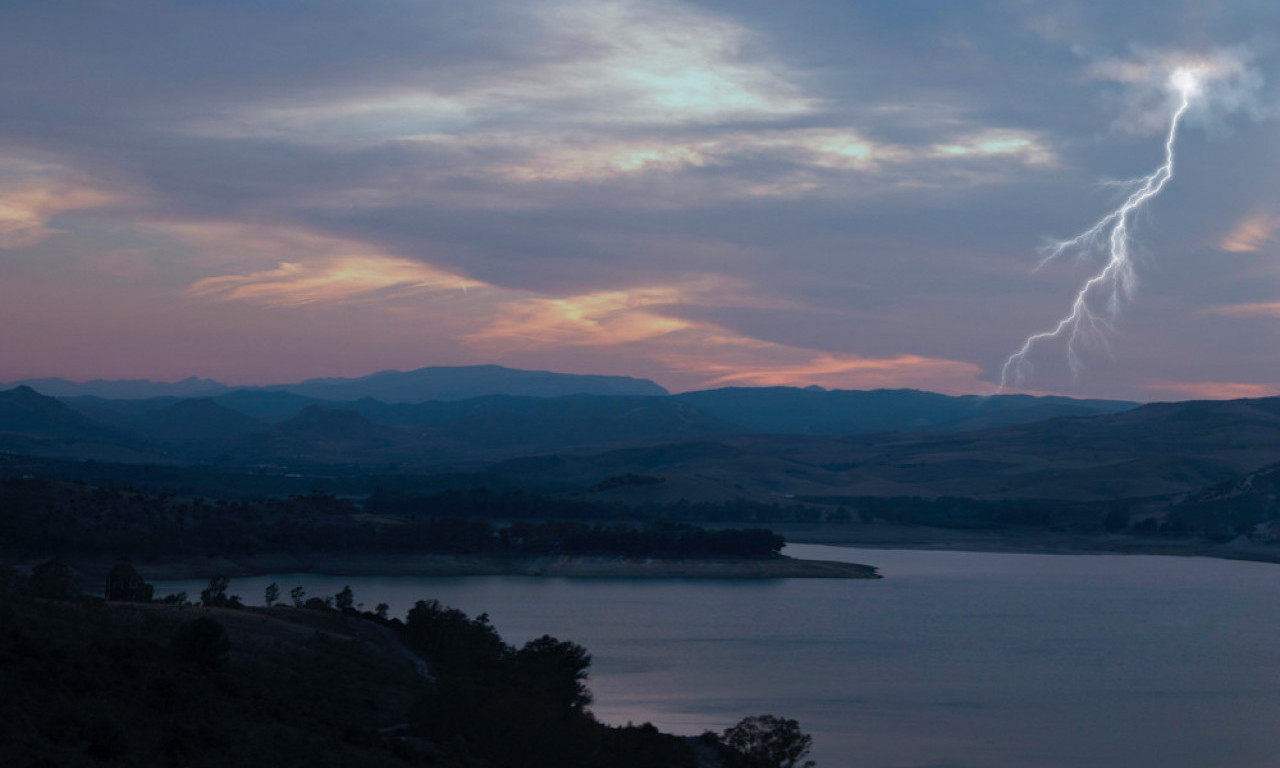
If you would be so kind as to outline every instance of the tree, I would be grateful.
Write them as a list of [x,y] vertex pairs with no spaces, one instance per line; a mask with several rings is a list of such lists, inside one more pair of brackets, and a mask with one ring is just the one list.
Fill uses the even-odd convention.
[[324,611],[333,610],[333,597],[329,596],[324,598],[316,597],[312,597],[305,600],[301,607],[311,610],[319,610]]
[[339,611],[345,612],[353,609],[354,601],[354,594],[350,585],[345,585],[341,591],[334,596],[334,604]]
[[143,602],[151,602],[154,594],[154,587],[145,581],[131,564],[123,562],[113,567],[106,578],[105,597],[108,601]]
[[210,578],[209,584],[201,593],[201,604],[207,607],[220,607],[237,608],[243,605],[239,596],[234,595],[230,596],[226,594],[231,578],[227,576],[216,576]]
[[721,742],[731,750],[726,756],[726,765],[732,768],[810,768],[814,765],[813,761],[799,762],[811,751],[812,737],[802,732],[796,720],[780,718],[772,715],[761,715],[747,718],[723,732]]
[[204,606],[219,606],[224,605],[227,599],[226,592],[229,586],[230,578],[226,576],[215,576],[210,578],[208,585],[201,593],[201,601]]
[[295,586],[289,593],[292,601],[295,608],[303,608],[305,601],[305,589],[301,586]]
[[264,595],[265,604],[269,607],[273,607],[275,603],[279,601],[280,593],[280,588],[274,581],[265,588]]
[[38,565],[33,569],[28,581],[28,586],[31,593],[37,597],[66,600],[72,598],[78,592],[75,575],[69,566],[57,560],[53,560]]
[[387,603],[383,602],[376,605],[374,613],[379,619],[386,620],[387,618],[390,607]]
[[584,647],[569,641],[561,641],[547,634],[529,642],[513,655],[513,665],[517,675],[528,687],[528,695],[541,698],[554,711],[580,711],[592,702],[592,697],[586,686],[591,657]]

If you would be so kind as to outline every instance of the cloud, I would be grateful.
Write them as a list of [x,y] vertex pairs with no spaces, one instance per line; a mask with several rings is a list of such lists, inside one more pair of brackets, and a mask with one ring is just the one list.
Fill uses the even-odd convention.
[[1280,229],[1280,216],[1273,216],[1263,213],[1254,213],[1239,221],[1232,230],[1219,241],[1218,249],[1229,252],[1254,252],[1259,250],[1263,244],[1271,240]]
[[1206,399],[1231,399],[1268,397],[1280,395],[1280,386],[1273,384],[1262,384],[1238,382],[1172,381],[1153,381],[1142,384],[1143,388],[1152,391],[1171,393],[1183,397]]
[[33,245],[56,233],[57,229],[51,226],[51,220],[60,214],[103,206],[115,201],[119,196],[104,191],[97,185],[84,179],[67,174],[57,176],[0,181],[0,249],[15,249]]
[[1201,311],[1206,314],[1234,317],[1280,317],[1280,301],[1275,302],[1264,302],[1246,303],[1212,306]]
[[946,392],[965,393],[987,389],[980,366],[965,362],[909,354],[875,357],[826,352],[761,340],[732,331],[716,323],[673,316],[681,305],[761,303],[735,292],[741,287],[707,276],[683,284],[598,292],[557,298],[539,297],[520,299],[500,306],[491,324],[467,337],[468,342],[491,353],[572,347],[622,349],[630,357],[650,360],[699,387],[731,386],[821,386],[838,388],[916,387]]
[[[771,54],[769,40],[728,16],[672,0],[545,0],[494,22],[500,31],[519,21],[524,45],[486,62],[461,62],[443,71],[426,70],[413,84],[398,76],[384,86],[372,80],[362,90],[344,82],[329,94],[322,89],[201,110],[184,125],[190,136],[239,140],[274,140],[347,152],[392,145],[409,153],[405,160],[419,172],[387,174],[400,191],[423,195],[447,186],[452,204],[515,208],[557,205],[557,198],[532,198],[517,185],[591,183],[664,176],[662,194],[642,196],[672,204],[814,193],[849,194],[856,178],[895,169],[885,186],[962,185],[1009,180],[1010,173],[974,173],[973,163],[1018,163],[1037,170],[1056,164],[1058,158],[1037,132],[950,118],[939,132],[938,105],[927,105],[931,135],[911,144],[873,138],[813,87],[812,78]],[[487,195],[473,189],[483,183],[503,186]],[[472,180],[465,197],[457,193],[460,179]]]
[[282,262],[274,269],[242,275],[232,275],[203,278],[190,285],[187,291],[192,295],[231,301],[251,301],[263,304],[281,306],[363,299],[382,299],[411,292],[450,290],[466,290],[468,286],[479,287],[478,283],[411,260],[381,256],[345,256],[312,263]]
[[507,21],[527,22],[521,33],[529,43],[516,60],[455,65],[444,77],[425,73],[417,87],[398,82],[381,88],[372,83],[363,92],[317,93],[311,100],[291,99],[286,103],[250,103],[188,121],[189,132],[212,137],[283,136],[308,139],[404,138],[426,134],[470,132],[485,125],[519,122],[525,131],[610,126],[686,126],[747,120],[774,120],[809,113],[817,103],[795,84],[786,68],[763,53],[763,42],[743,26],[685,3],[659,0],[555,0],[534,3]]
[[[852,128],[802,128],[741,130],[736,128],[703,131],[696,137],[665,136],[620,139],[606,135],[557,138],[516,134],[474,134],[419,136],[410,140],[413,144],[470,155],[466,173],[491,176],[511,184],[597,182],[634,177],[667,177],[686,193],[667,199],[708,202],[727,199],[819,193],[849,195],[849,185],[839,181],[842,174],[863,182],[878,180],[881,185],[934,185],[950,182],[969,184],[1008,181],[1009,175],[999,173],[999,164],[1011,162],[1037,170],[1055,166],[1060,160],[1040,136],[1024,131],[990,129],[957,135],[942,143],[914,146],[872,140]],[[981,163],[992,164],[986,174],[976,170]]]
[[690,323],[653,312],[650,308],[688,300],[689,290],[668,285],[603,291],[559,298],[537,297],[519,299],[500,306],[491,322],[483,329],[469,335],[467,341],[482,347],[506,347],[512,344],[552,346],[609,346],[653,339],[692,327]]
[[1181,99],[1182,89],[1189,86],[1193,97],[1189,116],[1212,124],[1226,114],[1243,112],[1262,119],[1270,110],[1259,100],[1264,78],[1252,64],[1257,54],[1245,45],[1204,51],[1137,48],[1131,57],[1102,59],[1090,65],[1089,74],[1096,78],[1120,84],[1123,88],[1118,125],[1125,130],[1142,133],[1158,133],[1167,130],[1168,115]]
[[931,155],[938,158],[991,158],[1006,157],[1016,159],[1028,165],[1045,167],[1055,165],[1060,161],[1055,153],[1047,147],[1042,139],[1031,132],[993,128],[951,140],[946,143],[933,145]]
[[914,355],[904,355],[876,358],[855,355],[812,352],[807,360],[789,364],[723,365],[713,359],[693,370],[713,376],[704,385],[709,386],[823,386],[829,388],[860,389],[885,388],[918,388],[941,392],[970,393],[990,388],[981,381],[982,371],[979,366],[967,362]]

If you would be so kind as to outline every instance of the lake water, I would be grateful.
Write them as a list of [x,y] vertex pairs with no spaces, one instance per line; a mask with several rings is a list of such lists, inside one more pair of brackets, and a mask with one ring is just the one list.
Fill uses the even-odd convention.
[[[687,733],[724,729],[746,715],[771,713],[797,719],[814,737],[818,768],[1205,768],[1273,768],[1280,763],[1280,565],[1155,556],[1076,556],[861,549],[791,544],[788,555],[877,564],[884,580],[679,581],[542,579],[521,577],[434,578],[341,577],[283,574],[232,581],[231,592],[259,604],[266,583],[278,581],[283,593],[300,584],[312,595],[332,595],[348,583],[366,607],[385,601],[399,617],[418,599],[434,598],[472,614],[486,612],[508,643],[519,644],[545,633],[584,644],[593,655],[590,684],[597,718],[615,724],[650,721],[665,730]],[[195,599],[204,582],[157,583],[158,595],[184,589]]]

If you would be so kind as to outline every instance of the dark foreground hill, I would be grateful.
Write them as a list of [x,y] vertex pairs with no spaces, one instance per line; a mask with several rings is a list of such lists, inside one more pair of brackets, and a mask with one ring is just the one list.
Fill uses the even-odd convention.
[[[110,602],[74,595],[65,566],[55,562],[40,566],[27,577],[7,567],[0,570],[0,765],[78,768],[101,765],[221,767],[434,766],[438,768],[693,768],[715,765],[755,765],[730,736],[690,739],[661,733],[651,725],[612,727],[596,721],[587,708],[592,699],[586,684],[591,657],[584,647],[546,635],[518,647],[506,644],[484,616],[475,619],[433,601],[419,601],[403,620],[386,618],[387,606],[363,614],[354,608],[351,589],[327,598],[312,596],[303,607],[243,608],[228,582],[212,580],[199,606],[184,602]],[[779,727],[776,735],[794,739],[803,755],[810,741],[791,720],[754,720]]]

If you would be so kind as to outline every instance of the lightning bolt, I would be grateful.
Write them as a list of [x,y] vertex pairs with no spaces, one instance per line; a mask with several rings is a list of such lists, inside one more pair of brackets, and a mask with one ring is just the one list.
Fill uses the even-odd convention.
[[[1136,280],[1130,252],[1130,223],[1135,213],[1162,191],[1172,177],[1174,168],[1174,148],[1179,124],[1201,87],[1201,76],[1193,68],[1177,68],[1168,83],[1178,93],[1180,101],[1171,118],[1164,146],[1166,161],[1149,175],[1123,183],[1132,190],[1122,204],[1075,237],[1052,243],[1043,250],[1044,257],[1037,268],[1065,254],[1085,255],[1105,244],[1108,258],[1104,266],[1082,284],[1075,297],[1069,313],[1050,329],[1028,336],[1017,350],[1007,358],[1002,367],[998,392],[1003,392],[1011,380],[1019,384],[1033,368],[1027,356],[1039,342],[1066,336],[1067,361],[1074,374],[1083,367],[1076,348],[1085,337],[1104,338],[1123,302],[1133,291]],[[1095,310],[1090,300],[1099,293],[1105,299],[1106,315]]]

